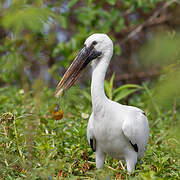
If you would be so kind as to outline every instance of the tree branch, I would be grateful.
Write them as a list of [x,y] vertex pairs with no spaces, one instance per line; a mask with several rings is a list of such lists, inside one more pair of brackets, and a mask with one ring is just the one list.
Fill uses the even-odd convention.
[[130,34],[121,41],[121,45],[122,44],[126,42],[133,37],[138,33],[141,31],[142,31],[143,28],[148,25],[152,25],[153,20],[157,18],[164,10],[172,4],[174,3],[178,3],[177,0],[173,0],[166,2],[161,8],[156,11],[155,12],[151,17],[136,28],[131,32],[130,33]]

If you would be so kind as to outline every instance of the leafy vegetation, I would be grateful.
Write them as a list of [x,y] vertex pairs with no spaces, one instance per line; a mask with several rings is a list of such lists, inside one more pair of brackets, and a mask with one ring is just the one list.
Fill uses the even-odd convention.
[[[152,0],[147,2],[143,0],[137,0],[133,1],[121,0],[120,2],[116,0],[108,0],[94,1],[88,0],[84,1],[80,0],[56,1],[49,2],[51,1],[42,0],[32,1],[28,0],[24,1],[16,0],[12,1],[6,0],[0,1],[0,32],[1,36],[0,55],[0,66],[4,68],[0,70],[0,81],[4,83],[20,83],[19,79],[22,74],[31,82],[34,77],[42,76],[50,81],[48,76],[50,76],[54,79],[59,79],[59,67],[67,68],[76,55],[77,51],[81,48],[86,37],[93,33],[97,32],[106,33],[110,35],[114,42],[116,56],[119,58],[121,54],[121,51],[119,38],[121,31],[136,26],[146,19],[144,17],[138,18],[139,9],[141,9],[143,15],[150,12],[162,0]],[[48,68],[48,71],[45,75],[39,71],[44,68]]]
[[123,85],[116,89],[113,88],[113,86],[115,75],[113,74],[109,82],[105,80],[104,86],[105,84],[105,90],[107,97],[111,100],[118,102],[124,98],[125,98],[129,95],[137,91],[138,90],[142,89],[142,87],[138,85],[133,84],[129,84]]
[[80,89],[76,86],[67,93],[60,103],[64,111],[64,119],[56,121],[50,113],[50,108],[56,103],[56,99],[52,98],[53,91],[44,87],[40,93],[37,89],[29,92],[24,92],[24,90],[13,87],[5,87],[0,89],[1,94],[0,99],[1,103],[0,107],[1,111],[0,140],[1,147],[0,152],[1,166],[0,170],[1,178],[10,179],[23,178],[38,179],[83,178],[104,179],[109,177],[113,179],[117,178],[124,179],[128,178],[143,179],[179,179],[179,172],[178,168],[179,164],[178,154],[179,148],[179,143],[177,135],[179,135],[178,119],[180,114],[172,108],[167,111],[163,111],[161,116],[157,113],[150,113],[146,100],[148,95],[144,89],[140,95],[137,95],[130,99],[129,104],[137,106],[145,110],[148,115],[150,126],[150,136],[147,150],[143,159],[143,164],[138,163],[136,169],[130,177],[125,168],[125,164],[113,159],[109,157],[106,162],[104,170],[96,170],[95,165],[95,156],[87,142],[86,136],[87,118],[81,113],[90,114],[91,110],[91,105],[89,101],[85,101],[84,97],[80,92],[85,90]]

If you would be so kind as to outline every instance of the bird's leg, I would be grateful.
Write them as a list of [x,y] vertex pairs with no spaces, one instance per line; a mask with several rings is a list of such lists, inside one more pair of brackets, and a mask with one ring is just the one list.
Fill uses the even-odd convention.
[[137,161],[137,153],[134,151],[129,151],[125,158],[127,166],[127,169],[129,173],[132,173]]
[[97,149],[96,152],[96,168],[98,169],[102,169],[103,168],[106,155],[106,154],[99,149]]

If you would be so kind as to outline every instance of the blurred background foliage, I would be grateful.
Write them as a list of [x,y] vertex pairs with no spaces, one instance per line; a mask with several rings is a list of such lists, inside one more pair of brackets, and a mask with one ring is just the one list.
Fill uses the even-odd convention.
[[[56,1],[41,0],[35,1],[5,0],[0,2],[0,26],[1,42],[0,51],[1,59],[0,63],[1,69],[0,84],[9,83],[22,84],[19,80],[22,75],[26,76],[27,80],[31,82],[38,77],[43,78],[49,84],[53,86],[56,85],[60,75],[62,75],[79,50],[82,46],[85,39],[91,34],[96,32],[107,33],[113,39],[115,47],[115,53],[108,73],[109,80],[113,72],[118,73],[115,79],[115,84],[120,85],[124,81],[134,82],[141,81],[157,74],[155,69],[151,70],[149,67],[145,72],[140,64],[137,52],[144,42],[154,37],[154,30],[160,28],[157,32],[161,32],[162,28],[170,32],[174,30],[178,21],[172,17],[180,15],[175,11],[178,5],[173,5],[164,10],[161,14],[150,23],[145,26],[142,32],[136,34],[130,39],[124,42],[125,37],[140,24],[145,21],[159,8],[166,2],[159,0],[146,1],[140,0],[130,1],[124,0],[103,0],[98,2],[91,0],[82,1],[80,0]],[[175,46],[172,39],[171,44],[171,50]],[[165,24],[172,23],[169,25]]]
[[119,174],[119,163],[108,158],[104,174],[96,170],[94,175],[91,170],[95,168],[94,157],[86,141],[86,130],[87,118],[91,112],[90,77],[91,69],[80,78],[80,83],[67,92],[61,102],[65,116],[62,121],[55,122],[48,111],[57,102],[53,95],[53,91],[67,68],[83,45],[85,39],[92,33],[107,33],[112,39],[114,43],[114,54],[106,76],[105,87],[106,94],[111,99],[126,104],[137,106],[145,110],[148,116],[151,129],[150,144],[147,150],[146,163],[138,167],[134,175],[140,175],[140,179],[166,178],[178,179],[179,175],[177,169],[179,161],[177,161],[180,135],[179,130],[180,106],[179,105],[180,95],[180,7],[178,0],[97,0],[0,0],[0,113],[1,131],[0,142],[1,146],[0,155],[0,178],[4,178],[8,175],[9,179],[21,178],[40,179],[48,179],[65,177],[69,178],[82,177],[105,178],[109,176],[116,178],[129,178],[126,172],[121,166]]

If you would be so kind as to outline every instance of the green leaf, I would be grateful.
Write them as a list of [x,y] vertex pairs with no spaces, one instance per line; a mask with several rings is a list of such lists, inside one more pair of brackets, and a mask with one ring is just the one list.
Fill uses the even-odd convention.
[[68,4],[68,7],[71,8],[79,1],[77,0],[70,0]]
[[129,88],[137,89],[141,89],[142,87],[138,85],[134,84],[127,84],[122,86],[121,86],[115,90],[114,89],[114,94],[118,93],[123,90],[126,89],[131,89]]
[[109,94],[111,94],[110,89],[110,85],[105,79],[104,84],[104,86],[106,94],[108,97],[109,99],[111,95]]
[[113,91],[113,84],[115,75],[114,72],[110,80],[109,84],[110,88],[109,86],[110,90],[110,97],[109,97],[112,101]]
[[59,17],[60,24],[62,28],[66,29],[68,26],[67,21],[67,17],[62,15]]
[[106,94],[108,97],[108,98],[112,100],[113,96],[113,84],[115,75],[114,72],[109,82],[105,80],[104,85],[105,90]]
[[122,17],[120,18],[119,19],[116,26],[115,27],[115,32],[119,32],[124,26],[124,19]]
[[106,0],[107,4],[108,2],[109,4],[114,6],[115,5],[117,0]]
[[118,101],[117,102],[123,99],[124,98],[125,98],[131,94],[137,91],[139,89],[126,89],[122,91],[114,98],[114,101]]
[[40,32],[43,28],[44,23],[47,22],[52,13],[48,8],[44,8],[26,7],[20,6],[19,8],[13,9],[13,8],[5,13],[5,14],[2,19],[2,25],[5,27],[3,28],[12,29],[17,33],[20,33],[22,30],[27,29],[28,29],[34,32]]
[[114,51],[116,55],[120,56],[121,54],[121,49],[119,45],[115,44],[114,47]]
[[87,100],[91,102],[91,96],[88,92],[84,91],[82,91],[82,93]]

